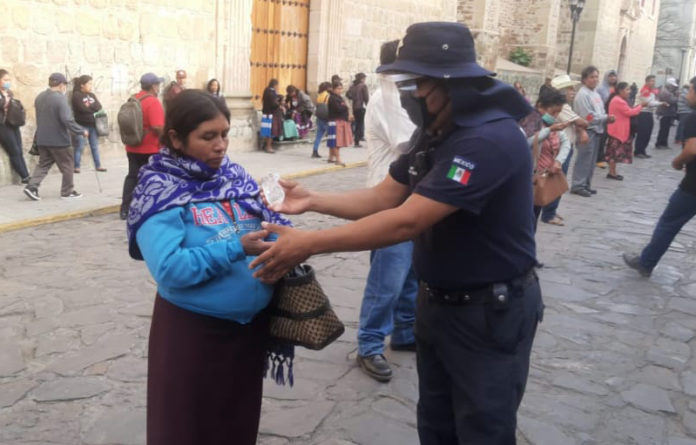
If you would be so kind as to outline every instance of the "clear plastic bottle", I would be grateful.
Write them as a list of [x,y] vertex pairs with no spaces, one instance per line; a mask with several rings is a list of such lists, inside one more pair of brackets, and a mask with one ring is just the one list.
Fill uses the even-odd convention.
[[278,173],[270,173],[262,178],[261,185],[264,194],[267,201],[269,205],[276,205],[282,203],[285,197],[285,194],[283,189],[279,182],[280,177]]

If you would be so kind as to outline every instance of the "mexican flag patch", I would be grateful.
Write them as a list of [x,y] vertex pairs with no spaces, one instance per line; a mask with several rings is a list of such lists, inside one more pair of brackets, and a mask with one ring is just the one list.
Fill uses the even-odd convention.
[[463,185],[468,185],[472,172],[475,168],[475,164],[472,163],[458,156],[454,158],[453,163],[448,171],[447,178],[455,181]]

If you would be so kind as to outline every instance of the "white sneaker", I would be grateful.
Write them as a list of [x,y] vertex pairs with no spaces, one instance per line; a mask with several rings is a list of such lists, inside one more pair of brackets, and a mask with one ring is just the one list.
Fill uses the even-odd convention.
[[31,199],[35,201],[37,201],[41,200],[40,195],[39,197],[38,189],[32,187],[26,186],[23,190],[24,194]]
[[73,199],[82,198],[83,195],[80,193],[74,190],[70,193],[71,194],[61,196],[61,199]]

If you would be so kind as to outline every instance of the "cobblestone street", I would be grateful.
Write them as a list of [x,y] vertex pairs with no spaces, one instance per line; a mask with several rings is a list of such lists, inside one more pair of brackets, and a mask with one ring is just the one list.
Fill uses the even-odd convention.
[[[696,445],[696,221],[688,223],[649,280],[626,268],[620,254],[637,251],[646,241],[681,175],[668,166],[677,149],[653,152],[654,158],[618,166],[624,182],[605,180],[606,171],[597,170],[594,184],[600,193],[591,199],[566,194],[558,211],[566,219],[566,227],[539,224],[538,257],[546,266],[539,272],[547,310],[535,342],[529,382],[519,415],[519,443],[526,445]],[[0,234],[0,444],[144,444],[147,341],[155,286],[143,263],[128,258],[124,224],[114,215],[105,215]],[[417,378],[414,354],[386,352],[396,374],[389,384],[380,384],[364,375],[355,363],[357,321],[369,256],[364,252],[320,256],[310,260],[347,331],[337,342],[318,352],[298,348],[294,389],[266,382],[259,443],[265,445],[307,444],[350,445],[418,445],[416,429]],[[313,189],[333,189],[361,187],[367,170],[362,168],[310,177],[301,181]],[[332,218],[312,214],[293,218],[298,227],[321,228],[338,222]]]

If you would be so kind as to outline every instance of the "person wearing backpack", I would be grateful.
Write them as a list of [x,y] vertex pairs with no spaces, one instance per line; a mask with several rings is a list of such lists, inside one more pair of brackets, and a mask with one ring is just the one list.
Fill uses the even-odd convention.
[[322,138],[328,130],[328,102],[330,94],[331,84],[330,82],[323,82],[319,85],[316,106],[316,122],[317,128],[313,151],[311,157],[314,158],[321,158],[318,151]]
[[23,156],[21,135],[19,129],[21,122],[13,122],[11,110],[11,107],[16,106],[23,108],[18,100],[14,99],[14,95],[10,89],[11,85],[11,79],[8,71],[0,68],[0,144],[9,156],[11,168],[19,175],[21,182],[25,184],[29,182],[30,176]]
[[120,217],[123,221],[127,218],[133,191],[137,183],[138,172],[143,165],[147,164],[151,155],[158,153],[160,148],[159,139],[162,133],[164,125],[164,110],[158,96],[163,79],[152,73],[146,73],[140,77],[141,91],[130,98],[128,102],[121,107],[118,118],[122,141],[126,144],[126,149],[129,168],[128,173],[124,180],[122,202],[120,210]]

